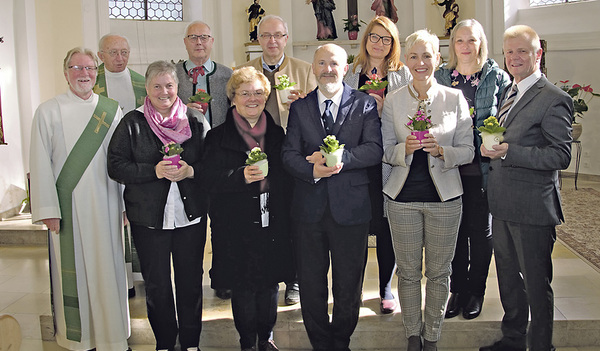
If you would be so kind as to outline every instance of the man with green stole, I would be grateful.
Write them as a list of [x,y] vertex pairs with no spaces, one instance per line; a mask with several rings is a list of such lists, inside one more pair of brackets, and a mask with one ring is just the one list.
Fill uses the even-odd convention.
[[[94,90],[95,93],[112,99],[117,101],[122,110],[124,115],[133,110],[143,105],[146,93],[144,76],[128,68],[128,62],[131,52],[129,43],[126,37],[113,34],[106,34],[99,41],[98,48],[99,46],[98,57],[103,62],[98,68],[98,73]],[[135,296],[134,280],[134,273],[133,260],[136,264],[135,271],[136,273],[135,280],[142,280],[139,264],[139,260],[132,242],[129,229],[124,232],[125,248],[125,255],[127,274],[129,297]]]
[[42,103],[36,111],[33,121],[30,154],[32,217],[33,222],[43,222],[49,229],[49,248],[52,297],[56,340],[59,345],[70,350],[118,351],[128,349],[127,339],[130,333],[125,266],[121,235],[123,207],[119,185],[108,177],[106,152],[111,136],[123,113],[115,101],[93,93],[97,70],[97,59],[90,49],[74,48],[68,52],[62,69],[69,85],[67,92]]

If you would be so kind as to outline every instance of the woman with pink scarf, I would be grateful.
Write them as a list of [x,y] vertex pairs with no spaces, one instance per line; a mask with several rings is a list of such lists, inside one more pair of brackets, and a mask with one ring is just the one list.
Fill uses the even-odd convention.
[[[202,114],[192,109],[188,109],[177,96],[178,81],[175,66],[165,61],[158,61],[149,65],[145,75],[147,96],[144,105],[126,115],[115,130],[108,149],[108,172],[111,178],[125,185],[124,197],[127,214],[138,255],[145,284],[148,318],[155,336],[157,350],[174,350],[177,337],[183,351],[198,350],[202,317],[202,264],[206,234],[207,196],[203,193],[200,178],[203,168],[201,161],[205,134],[210,127]],[[174,145],[180,146],[183,150],[179,155],[179,160],[163,159],[163,151],[168,154],[180,149]],[[175,277],[176,305],[171,280],[171,259]]]

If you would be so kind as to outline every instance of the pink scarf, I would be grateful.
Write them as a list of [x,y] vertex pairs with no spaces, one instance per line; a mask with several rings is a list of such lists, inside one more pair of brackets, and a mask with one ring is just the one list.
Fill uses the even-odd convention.
[[[233,108],[232,112],[236,128],[248,146],[249,150],[257,146],[259,146],[264,153],[265,151],[265,138],[267,123],[266,115],[264,110],[253,128],[246,119],[239,114],[235,108]],[[266,178],[260,181],[260,189],[261,193],[268,191],[268,180]]]
[[187,107],[178,96],[171,108],[170,115],[171,116],[163,118],[159,112],[154,107],[151,103],[149,98],[146,96],[144,106],[144,115],[150,127],[155,134],[161,141],[165,145],[170,142],[174,142],[180,144],[192,137],[191,129],[189,125],[189,121],[186,114],[187,110]]

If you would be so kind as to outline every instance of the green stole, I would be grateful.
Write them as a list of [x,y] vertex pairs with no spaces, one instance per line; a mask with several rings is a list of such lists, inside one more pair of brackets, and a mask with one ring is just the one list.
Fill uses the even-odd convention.
[[61,213],[60,234],[61,270],[65,320],[67,329],[67,339],[79,342],[81,341],[81,323],[77,287],[77,280],[74,247],[73,220],[72,211],[72,193],[105,138],[119,106],[117,102],[99,95],[98,103],[90,120],[69,154],[61,170],[56,183]]
[[[128,68],[131,78],[132,85],[134,92],[136,103],[136,108],[144,104],[144,100],[147,94],[145,87],[145,78],[138,73]],[[96,83],[94,87],[94,92],[99,95],[106,97],[108,97],[106,86],[105,68],[103,63],[98,68]]]

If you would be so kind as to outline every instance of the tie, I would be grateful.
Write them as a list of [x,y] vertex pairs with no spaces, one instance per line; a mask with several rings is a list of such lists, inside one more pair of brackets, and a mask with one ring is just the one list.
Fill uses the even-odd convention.
[[189,75],[192,79],[193,80],[192,82],[193,84],[197,84],[198,78],[199,75],[203,76],[205,75],[205,71],[203,66],[196,67],[192,68],[189,73]]
[[325,130],[327,134],[330,134],[333,127],[334,122],[333,120],[333,116],[330,110],[330,107],[332,103],[332,100],[327,99],[329,100],[325,100],[325,110],[322,116],[321,116]]
[[499,112],[498,117],[499,115],[499,124],[502,125],[508,114],[508,112],[513,104],[518,92],[517,86],[518,85],[514,84],[511,89]]

